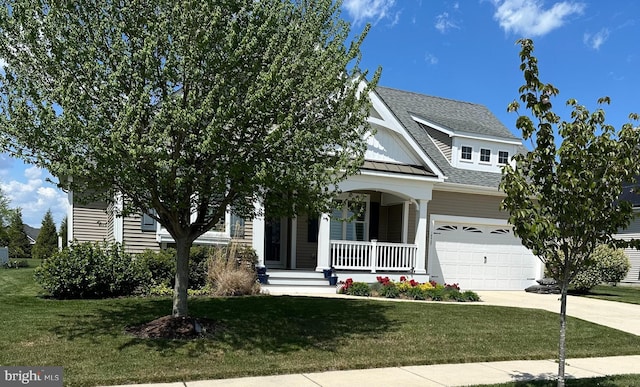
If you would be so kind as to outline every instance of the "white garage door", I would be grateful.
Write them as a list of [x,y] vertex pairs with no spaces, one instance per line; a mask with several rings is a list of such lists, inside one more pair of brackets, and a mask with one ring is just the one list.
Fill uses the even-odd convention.
[[531,285],[535,284],[535,280],[540,278],[542,265],[539,259],[521,244],[520,240],[514,236],[511,227],[504,225],[489,225],[448,222],[435,222],[433,226],[431,253],[429,257],[430,278],[439,283],[458,283],[462,290],[522,290]]

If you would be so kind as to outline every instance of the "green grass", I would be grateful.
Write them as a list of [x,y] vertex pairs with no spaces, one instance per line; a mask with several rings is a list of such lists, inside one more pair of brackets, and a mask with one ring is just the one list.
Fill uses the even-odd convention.
[[583,295],[584,297],[594,298],[612,301],[622,302],[640,305],[640,286],[616,286],[600,285],[595,287],[589,292]]
[[[125,327],[149,321],[169,313],[172,307],[170,298],[129,298],[102,300],[52,300],[38,296],[39,288],[32,281],[33,268],[0,270],[0,321],[4,322],[0,334],[0,365],[16,365],[65,366],[65,386],[163,382],[331,370],[426,364],[556,358],[559,320],[556,314],[538,310],[466,304],[461,305],[429,303],[387,302],[363,299],[332,299],[308,297],[268,296],[211,299],[199,298],[190,300],[190,313],[195,316],[214,318],[225,328],[213,338],[190,341],[144,340],[124,334]],[[568,357],[583,357],[640,354],[640,337],[576,319],[568,318]]]
[[[592,387],[596,386],[605,387],[629,387],[640,386],[640,374],[634,374],[632,375],[619,375],[595,378],[573,379],[566,379],[566,387]],[[546,380],[538,380],[534,381],[505,383],[503,384],[485,385],[481,387],[554,387],[558,384],[554,381]]]

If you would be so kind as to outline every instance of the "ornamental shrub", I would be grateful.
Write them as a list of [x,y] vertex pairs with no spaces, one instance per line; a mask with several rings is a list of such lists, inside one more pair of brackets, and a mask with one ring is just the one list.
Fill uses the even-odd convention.
[[34,279],[54,298],[105,298],[131,295],[150,283],[150,273],[143,264],[124,251],[121,245],[104,243],[100,244],[86,242],[84,243],[75,243],[52,256],[35,269]]
[[136,259],[140,261],[149,270],[151,277],[151,287],[164,287],[172,289],[175,280],[176,260],[176,254],[174,249],[168,249],[159,251],[147,250],[136,255]]
[[238,248],[237,243],[232,243],[229,247],[215,248],[212,252],[212,257],[208,260],[207,277],[207,286],[211,289],[211,293],[215,296],[231,296],[252,295],[260,293],[260,286],[257,280],[257,274],[255,268],[255,253],[251,254],[244,248]]
[[400,295],[400,291],[398,287],[397,287],[395,283],[392,282],[385,285],[384,284],[380,290],[380,295],[387,298],[398,298]]
[[368,284],[364,282],[352,282],[351,284],[346,291],[346,294],[356,296],[369,296],[370,294],[370,288]]
[[406,296],[411,299],[418,300],[425,300],[426,298],[426,293],[425,289],[421,286],[415,286],[417,287],[412,287],[407,290],[406,292]]
[[599,245],[593,252],[590,258],[591,264],[580,271],[571,282],[571,286],[576,290],[582,292],[586,292],[595,286],[603,282],[617,283],[623,279],[627,274],[630,268],[630,261],[622,249],[614,249],[606,245]]

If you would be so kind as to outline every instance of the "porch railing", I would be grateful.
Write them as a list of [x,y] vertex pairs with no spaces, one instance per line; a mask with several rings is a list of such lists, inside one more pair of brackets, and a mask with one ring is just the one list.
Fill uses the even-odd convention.
[[331,252],[331,264],[335,269],[352,270],[369,270],[374,274],[377,270],[386,271],[412,271],[415,267],[417,249],[417,245],[396,243],[380,242],[373,240],[370,242],[365,242],[338,240],[330,240]]

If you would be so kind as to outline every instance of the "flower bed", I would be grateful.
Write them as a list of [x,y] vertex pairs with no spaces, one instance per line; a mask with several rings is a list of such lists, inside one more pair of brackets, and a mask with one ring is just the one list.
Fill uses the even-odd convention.
[[386,277],[377,276],[377,283],[371,284],[363,282],[355,282],[350,278],[343,282],[341,287],[338,289],[338,293],[350,295],[408,299],[417,300],[446,301],[455,301],[459,302],[480,301],[479,295],[472,291],[466,291],[462,292],[457,284],[439,284],[433,281],[420,283],[412,279],[408,280],[405,276],[400,277],[400,282],[395,282]]

